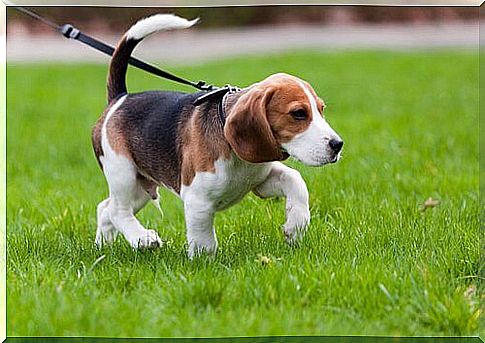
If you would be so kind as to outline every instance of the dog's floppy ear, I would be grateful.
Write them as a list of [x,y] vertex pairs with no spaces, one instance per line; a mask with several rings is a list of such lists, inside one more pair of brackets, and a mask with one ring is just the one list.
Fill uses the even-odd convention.
[[268,121],[267,112],[268,105],[275,91],[274,89],[265,87],[265,88],[256,86],[240,97],[229,112],[224,131],[225,136],[230,145],[237,155],[242,159],[249,162],[256,163],[266,162],[286,159],[288,155],[281,151],[280,147],[274,136]]

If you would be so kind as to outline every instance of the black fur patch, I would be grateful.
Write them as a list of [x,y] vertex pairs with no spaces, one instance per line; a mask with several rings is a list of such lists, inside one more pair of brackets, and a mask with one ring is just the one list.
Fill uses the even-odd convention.
[[[142,175],[147,176],[179,192],[181,185],[181,154],[178,135],[180,126],[190,118],[194,111],[193,101],[202,93],[189,94],[178,92],[154,91],[142,92],[144,93],[129,94],[117,112],[119,113],[119,124],[126,140],[127,147],[134,162]],[[205,104],[200,107],[211,108],[214,106]],[[215,120],[211,117],[210,121]]]

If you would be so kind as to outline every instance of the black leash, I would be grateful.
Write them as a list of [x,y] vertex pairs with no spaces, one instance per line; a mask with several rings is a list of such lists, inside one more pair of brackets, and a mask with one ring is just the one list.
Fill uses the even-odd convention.
[[[65,37],[69,39],[74,39],[110,56],[112,56],[114,51],[113,47],[101,41],[83,33],[80,30],[69,24],[59,25],[43,17],[32,11],[20,6],[13,5],[13,7],[27,15],[40,21],[59,32]],[[191,86],[202,91],[210,91],[219,90],[220,88],[213,85],[209,85],[204,81],[201,80],[196,82],[188,80],[160,69],[154,66],[136,58],[130,56],[129,64],[134,66],[147,72],[172,81]]]

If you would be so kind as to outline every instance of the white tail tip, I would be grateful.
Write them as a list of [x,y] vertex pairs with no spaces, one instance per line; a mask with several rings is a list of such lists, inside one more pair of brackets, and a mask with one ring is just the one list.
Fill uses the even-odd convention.
[[139,21],[128,30],[126,34],[127,39],[131,39],[140,40],[156,32],[170,30],[178,29],[182,29],[190,27],[196,24],[199,20],[199,18],[190,21],[186,19],[170,14],[158,14],[150,17],[145,18]]

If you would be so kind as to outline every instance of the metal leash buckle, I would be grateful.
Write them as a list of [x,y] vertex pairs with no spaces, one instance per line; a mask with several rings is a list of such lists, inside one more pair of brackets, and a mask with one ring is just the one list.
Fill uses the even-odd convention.
[[222,99],[223,96],[227,93],[234,93],[240,91],[240,88],[238,87],[227,84],[224,87],[218,88],[214,90],[202,95],[196,99],[193,103],[194,106],[197,106],[212,99]]
[[228,93],[231,94],[241,91],[241,88],[237,87],[238,86],[233,86],[229,84],[227,84],[223,87],[228,88]]

